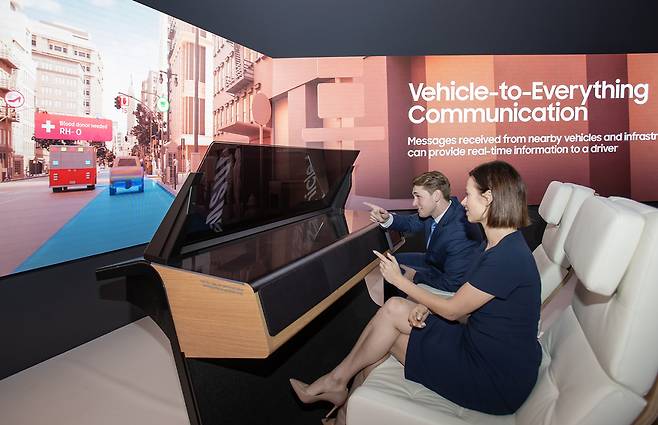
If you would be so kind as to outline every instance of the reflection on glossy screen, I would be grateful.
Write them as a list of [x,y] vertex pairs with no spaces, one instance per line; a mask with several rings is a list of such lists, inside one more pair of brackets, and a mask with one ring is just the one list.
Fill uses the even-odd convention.
[[348,233],[344,216],[340,214],[323,214],[272,230],[232,241],[210,250],[183,259],[182,267],[189,270],[244,282],[251,282],[282,267],[287,264],[307,256],[337,241]]
[[186,228],[185,244],[205,240],[328,207],[353,163],[358,153],[353,151],[328,150],[228,144],[214,144],[198,169],[202,175],[200,183],[194,188],[191,212]]

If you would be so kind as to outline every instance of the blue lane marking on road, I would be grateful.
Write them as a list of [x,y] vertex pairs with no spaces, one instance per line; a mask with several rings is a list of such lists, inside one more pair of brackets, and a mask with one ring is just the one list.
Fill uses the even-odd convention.
[[19,272],[97,254],[149,242],[174,199],[173,195],[159,187],[153,180],[145,179],[145,190],[141,193],[137,192],[137,187],[126,190],[120,189],[115,196],[109,196],[108,185],[99,185],[95,188],[102,191],[36,251],[13,271]]

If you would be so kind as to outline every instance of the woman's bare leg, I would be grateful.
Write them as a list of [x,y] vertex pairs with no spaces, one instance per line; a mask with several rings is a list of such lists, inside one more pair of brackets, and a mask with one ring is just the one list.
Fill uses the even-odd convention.
[[[346,415],[349,398],[358,387],[362,385],[365,380],[372,371],[383,362],[388,359],[389,355],[387,354],[377,362],[364,368],[358,373],[356,375],[348,394],[348,401],[339,408],[335,420],[331,421],[326,421],[327,425],[346,425]],[[391,350],[392,354],[403,364],[406,356],[406,347],[408,344],[409,335],[401,334]]]
[[345,388],[350,379],[359,371],[379,361],[390,353],[403,363],[411,327],[408,321],[409,314],[415,304],[403,298],[395,297],[388,300],[370,321],[360,336],[352,350],[344,360],[329,373],[321,377],[311,384],[307,389],[308,394],[315,395],[330,391],[339,391]]

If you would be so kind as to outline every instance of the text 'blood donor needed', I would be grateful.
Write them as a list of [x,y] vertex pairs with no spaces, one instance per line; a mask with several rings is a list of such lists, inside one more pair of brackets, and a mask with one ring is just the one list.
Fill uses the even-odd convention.
[[42,139],[69,140],[104,141],[111,141],[113,136],[111,120],[86,117],[50,114],[37,112],[35,115],[35,136]]

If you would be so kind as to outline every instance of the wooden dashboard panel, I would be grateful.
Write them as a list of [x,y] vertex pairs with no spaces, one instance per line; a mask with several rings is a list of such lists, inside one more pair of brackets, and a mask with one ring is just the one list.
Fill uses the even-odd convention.
[[269,335],[258,295],[248,283],[237,282],[157,264],[151,264],[163,281],[181,351],[189,358],[266,358],[364,278],[372,270],[377,266],[379,260],[375,259],[341,286],[288,326],[274,336]]

